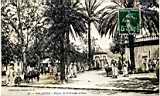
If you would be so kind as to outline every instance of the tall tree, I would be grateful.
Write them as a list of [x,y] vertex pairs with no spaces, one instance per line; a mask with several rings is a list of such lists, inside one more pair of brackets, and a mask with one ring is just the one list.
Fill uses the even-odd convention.
[[77,36],[81,36],[83,35],[81,34],[86,32],[85,20],[85,16],[78,11],[79,10],[78,5],[79,7],[79,0],[53,0],[47,5],[51,8],[47,11],[46,10],[46,15],[50,18],[53,23],[51,28],[49,32],[49,33],[54,34],[56,34],[54,38],[57,38],[57,41],[59,41],[61,47],[60,49],[61,55],[60,53],[61,63],[61,81],[63,82],[65,79],[65,65],[67,62],[67,57],[69,50],[68,52],[69,44],[69,33],[73,36],[74,31]]
[[[113,6],[108,9],[101,15],[99,25],[99,31],[101,35],[107,35],[108,32],[110,36],[113,36],[117,31],[118,25],[117,21],[118,23],[118,10],[121,8],[126,8],[130,7],[137,8],[141,7],[140,8],[141,14],[141,23],[142,29],[143,27],[145,31],[148,30],[149,30],[150,33],[153,33],[158,34],[159,26],[159,12],[150,7],[152,5],[153,5],[152,7],[158,7],[157,4],[159,3],[154,3],[154,5],[152,3],[150,3],[147,5],[145,5],[146,3],[142,2],[143,0],[139,0],[142,1],[140,2],[141,6],[140,6],[139,5],[138,0],[113,0],[111,1],[115,4]],[[152,0],[154,1],[156,0]],[[150,6],[148,6],[149,4]]]
[[[103,13],[100,19],[99,26],[99,31],[101,35],[106,35],[108,32],[110,36],[114,36],[115,33],[119,31],[117,31],[118,25],[118,18],[117,20],[118,14],[118,10],[121,8],[138,8],[140,7],[141,17],[142,21],[141,19],[141,24],[142,28],[146,31],[147,30],[151,33],[153,33],[158,34],[159,26],[158,27],[159,23],[159,13],[158,11],[153,9],[148,6],[144,6],[146,5],[142,2],[140,2],[141,6],[140,5],[139,7],[139,2],[138,0],[112,0],[113,3],[115,3],[112,8],[111,6],[107,11]],[[130,42],[130,59],[132,64],[133,70],[135,65],[134,62],[134,48],[133,44],[134,40],[134,36],[133,35],[129,35],[128,38]],[[154,6],[155,4],[157,8],[158,6],[156,5],[158,4],[154,2]],[[140,1],[144,1],[142,0],[141,0]]]
[[20,52],[15,52],[19,54],[19,58],[17,58],[21,60],[17,60],[23,62],[24,67],[24,71],[26,71],[27,62],[26,58],[27,52],[28,54],[28,49],[33,43],[35,39],[35,34],[39,33],[38,32],[38,30],[36,30],[38,26],[43,26],[43,25],[42,21],[40,24],[40,21],[43,17],[43,15],[39,14],[39,12],[41,5],[39,5],[39,2],[34,1],[36,0],[27,1],[29,0],[13,0],[15,1],[6,2],[2,2],[4,3],[2,7],[1,8],[2,12],[1,10],[2,17],[1,22],[2,20],[3,24],[2,28],[6,27],[4,33],[7,30],[9,30],[11,34],[15,35],[10,37],[13,39],[18,42],[13,42],[15,41],[11,40],[14,44],[15,48],[17,48],[17,51],[20,50],[18,51]]
[[84,6],[83,4],[81,4],[83,8],[82,9],[84,10],[82,10],[86,17],[88,17],[87,21],[88,31],[88,59],[89,69],[91,69],[92,63],[91,61],[94,61],[92,60],[91,47],[92,49],[91,44],[91,23],[95,23],[93,24],[97,25],[99,16],[106,8],[107,10],[107,7],[100,8],[101,4],[102,6],[103,1],[101,0],[85,0]]

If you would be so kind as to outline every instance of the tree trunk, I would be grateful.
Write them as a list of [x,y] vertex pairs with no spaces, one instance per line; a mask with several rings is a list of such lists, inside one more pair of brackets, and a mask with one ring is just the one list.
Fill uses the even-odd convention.
[[39,73],[40,71],[40,56],[38,55],[37,54],[38,62],[37,64],[39,65],[37,65]]
[[61,43],[60,41],[61,45],[61,59],[60,70],[61,72],[60,77],[61,83],[63,83],[65,79],[65,52],[64,39],[65,35],[64,34],[61,38]]
[[122,65],[123,65],[123,61],[124,63],[123,58],[123,54],[121,54],[122,59],[121,63],[122,61]]
[[88,61],[89,69],[90,71],[92,66],[91,57],[91,22],[88,22]]
[[26,73],[27,71],[27,65],[26,56],[26,52],[24,50],[22,54],[23,54],[23,73]]
[[131,68],[132,73],[135,69],[135,65],[134,52],[134,36],[133,35],[129,35],[129,42],[130,54]]
[[[130,54],[131,68],[132,73],[135,69],[135,65],[134,52],[134,36],[131,34],[128,35],[129,39],[129,42]],[[134,6],[134,0],[128,0],[127,8],[128,7],[129,8],[133,8]]]
[[68,72],[68,67],[70,63],[70,45],[69,34],[69,30],[66,34],[66,54],[65,52],[66,56],[66,64],[67,68],[65,74],[69,73]]

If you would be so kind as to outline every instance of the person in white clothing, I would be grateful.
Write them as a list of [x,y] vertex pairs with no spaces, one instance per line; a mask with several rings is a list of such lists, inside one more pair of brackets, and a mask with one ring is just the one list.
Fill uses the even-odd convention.
[[31,70],[32,72],[32,68],[29,66],[27,66],[27,72],[28,74]]
[[115,62],[115,78],[117,78],[118,74],[118,65],[116,60]]
[[115,60],[113,60],[111,61],[112,69],[112,76],[113,78],[117,78],[118,74],[118,68],[117,64]]
[[74,64],[72,65],[73,69],[73,77],[76,78],[77,76],[77,68],[76,64]]
[[72,68],[73,64],[72,62],[69,66],[68,71],[69,75],[68,73],[68,77],[72,78],[73,76],[73,66]]
[[128,62],[126,60],[123,65],[123,75],[124,77],[128,76]]
[[9,72],[8,75],[8,83],[10,86],[14,85],[14,81],[16,73],[15,75],[15,73],[14,66],[10,66]]

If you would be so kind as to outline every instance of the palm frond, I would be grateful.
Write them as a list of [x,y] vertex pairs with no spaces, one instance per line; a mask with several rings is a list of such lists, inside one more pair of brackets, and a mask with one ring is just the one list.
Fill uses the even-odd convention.
[[[114,12],[110,10],[112,10],[117,11],[118,14],[118,10],[120,8],[127,7],[127,3],[126,0],[119,0],[121,1],[112,0],[112,2],[115,2],[113,3],[117,4],[117,6],[115,5],[116,6],[112,8],[114,9],[109,8],[104,12],[102,12],[102,14],[100,18],[99,31],[101,35],[106,35],[108,33],[111,35],[116,34],[113,32],[117,32],[112,30],[116,28],[110,26],[117,26],[116,24],[111,21],[110,21],[112,17],[114,16],[112,15],[118,15],[116,14],[111,14]],[[159,12],[158,12],[155,10],[151,8],[147,7],[145,7],[145,4],[143,4],[140,10],[141,12],[142,23],[140,24],[142,24],[142,28],[144,28],[144,30],[148,30],[151,34],[153,33],[158,34],[159,26]],[[109,24],[112,23],[114,24]],[[112,33],[110,32],[113,31]],[[141,2],[140,4],[142,4]],[[109,18],[110,16],[111,18]]]
[[[103,18],[102,17],[100,22],[99,31],[102,37],[102,35],[106,35],[109,32],[109,34],[112,34],[113,32],[110,32],[113,31],[114,27],[112,27],[114,25],[115,26],[115,23],[117,19],[118,12],[114,10],[111,13],[106,16],[105,16]],[[111,27],[113,28],[111,29]],[[110,31],[110,30],[112,30]]]
[[91,9],[92,11],[96,11],[102,4],[104,1],[99,0],[101,1],[97,2],[97,0],[96,1],[95,5],[93,5]]
[[142,22],[142,29],[143,27],[146,31],[147,30],[152,34],[153,33],[158,34],[159,33],[158,29],[159,31],[159,21],[158,23],[159,19],[159,13],[157,11],[153,10],[145,9],[141,9],[141,12],[142,16],[141,14]]

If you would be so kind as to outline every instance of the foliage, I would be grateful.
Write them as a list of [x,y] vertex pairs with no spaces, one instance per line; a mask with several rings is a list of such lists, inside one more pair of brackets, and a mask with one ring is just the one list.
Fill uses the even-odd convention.
[[73,44],[71,44],[70,47],[70,55],[69,53],[70,57],[70,61],[72,62],[76,62],[74,61],[79,62],[86,62],[87,54],[87,52],[82,51],[84,52],[79,52],[79,46],[77,46]]
[[115,54],[120,53],[120,54],[124,54],[125,50],[124,46],[123,43],[124,45],[124,40],[125,40],[124,36],[120,35],[121,34],[116,34],[113,39],[113,42],[110,48],[110,51]]
[[[129,4],[129,3],[126,2],[126,0],[113,0],[111,1],[115,4],[109,8],[104,12],[100,18],[99,27],[99,29],[98,29],[101,35],[107,35],[108,32],[110,36],[115,36],[113,35],[117,32],[118,24],[118,9],[121,8],[127,8]],[[160,7],[157,4],[159,3],[149,3],[149,5],[144,5],[147,3],[140,2],[141,6],[140,6],[136,0],[134,0],[135,1],[131,3],[135,5],[133,5],[133,8],[137,8],[140,7],[141,17],[142,21],[141,25],[144,30],[146,31],[148,30],[151,34],[153,33],[158,34],[159,26],[159,12],[156,10],[152,8],[155,7]],[[134,1],[132,0],[130,0],[132,1]],[[144,0],[140,0],[142,1]],[[156,0],[152,0],[154,1]]]
[[[28,1],[26,0],[22,1],[16,0],[18,1],[2,2],[4,3],[1,7],[2,20],[1,18],[2,25],[2,36],[6,34],[8,35],[7,39],[5,36],[4,38],[9,40],[6,41],[6,43],[11,44],[9,45],[6,44],[1,48],[6,50],[3,52],[8,52],[12,53],[12,58],[13,59],[16,61],[21,61],[24,63],[25,63],[24,61],[25,57],[27,60],[26,56],[23,56],[24,53],[29,53],[29,51],[33,51],[28,49],[32,46],[33,42],[34,44],[36,33],[37,35],[39,31],[38,27],[41,27],[42,30],[43,22],[39,22],[42,20],[43,16],[43,14],[40,14],[40,7],[43,7],[40,5],[36,3],[39,3],[34,1],[36,0]],[[7,54],[5,53],[3,54],[2,52],[2,58],[7,56]],[[8,48],[12,43],[12,49],[10,46],[10,49]],[[2,39],[2,43],[3,42],[6,40]],[[9,51],[11,49],[12,51]],[[17,57],[15,58],[13,58],[13,57]]]
[[[48,35],[51,41],[50,42],[55,46],[56,44],[58,48],[55,48],[54,51],[55,51],[54,55],[58,57],[60,59],[61,65],[61,80],[63,81],[65,77],[65,64],[68,64],[69,58],[71,52],[70,51],[70,46],[69,35],[70,33],[73,37],[74,32],[77,36],[82,36],[84,32],[85,34],[86,32],[86,27],[85,22],[86,24],[86,19],[84,15],[80,13],[79,8],[79,0],[52,0],[52,1],[47,3],[46,5],[48,6],[48,10],[45,11],[45,16],[47,16],[49,20],[50,23],[51,21],[51,28],[49,28],[48,33]],[[74,53],[77,53],[75,50]]]
[[92,52],[93,53],[92,51],[91,53],[92,49],[91,45],[92,47],[91,42],[92,44],[91,37],[91,23],[93,23],[96,27],[97,29],[97,24],[99,20],[98,21],[99,16],[107,7],[100,8],[101,4],[102,6],[103,1],[101,0],[85,0],[84,4],[85,5],[81,4],[82,6],[82,10],[81,10],[86,17],[87,17],[86,22],[87,20],[88,32],[88,61],[90,69],[91,67],[91,63],[93,56]]
[[[51,25],[52,25],[50,29],[48,30],[48,34],[49,38],[52,38],[49,41],[51,45],[50,47],[46,47],[50,49],[51,48],[57,51],[54,52],[61,52],[60,48],[61,49],[62,48],[61,43],[64,43],[66,49],[69,43],[69,35],[70,33],[73,37],[74,32],[77,36],[82,36],[82,34],[86,32],[85,18],[86,17],[77,10],[79,10],[78,8],[79,0],[72,0],[67,2],[67,1],[62,2],[54,1],[54,0],[46,5],[49,7],[47,11],[46,9],[45,15],[49,18],[50,21],[48,22],[52,22]],[[61,58],[60,53],[54,53],[58,56],[59,60]],[[64,51],[67,52],[67,49]],[[55,48],[52,47],[54,46]]]

